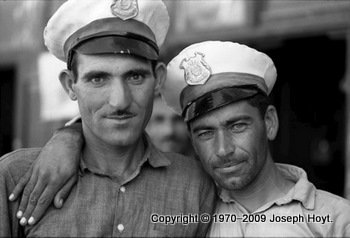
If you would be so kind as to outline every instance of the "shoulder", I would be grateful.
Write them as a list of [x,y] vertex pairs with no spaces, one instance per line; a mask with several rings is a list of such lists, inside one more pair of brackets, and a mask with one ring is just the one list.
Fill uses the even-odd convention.
[[346,199],[331,193],[321,190],[317,189],[315,197],[315,208],[314,212],[318,215],[325,216],[329,215],[330,219],[332,220],[331,225],[332,223],[332,229],[330,229],[329,234],[331,236],[350,236],[350,201]]
[[207,190],[213,190],[215,186],[214,185],[213,181],[209,175],[205,172],[202,166],[200,161],[193,157],[190,157],[175,153],[168,153],[160,152],[172,163],[168,167],[168,173],[172,174],[170,176],[177,180],[181,180],[184,186],[188,186],[192,185],[199,188]]
[[29,169],[33,162],[37,157],[41,150],[40,148],[25,148],[23,149],[19,149],[4,155],[0,158],[0,173],[3,177],[6,174],[11,176],[15,181],[16,183],[19,179],[19,178],[23,176],[25,172]]
[[208,180],[210,176],[206,174],[199,160],[195,159],[197,158],[185,156],[177,153],[167,152],[160,152],[159,150],[159,154],[164,158],[170,162],[170,164],[167,168],[168,173],[172,173],[179,177],[181,176],[185,178]]
[[161,152],[164,156],[166,158],[172,163],[169,167],[175,171],[179,174],[188,174],[196,176],[210,176],[206,174],[205,173],[201,164],[199,160],[198,160],[193,157],[186,156],[176,153],[175,153],[165,152],[167,153]]
[[175,185],[174,187],[183,187],[193,199],[193,201],[199,201],[196,198],[200,199],[198,205],[202,207],[207,212],[212,212],[215,205],[214,201],[216,197],[216,190],[214,182],[209,174],[206,173],[200,161],[194,157],[190,157],[175,153],[165,153],[161,152],[171,163],[168,167],[168,172],[172,175],[168,176],[171,177]]
[[327,208],[328,206],[329,211],[334,211],[339,210],[346,211],[350,212],[350,201],[344,198],[326,191],[318,189],[316,189],[315,199],[315,203],[316,207],[318,207],[322,206],[323,208]]

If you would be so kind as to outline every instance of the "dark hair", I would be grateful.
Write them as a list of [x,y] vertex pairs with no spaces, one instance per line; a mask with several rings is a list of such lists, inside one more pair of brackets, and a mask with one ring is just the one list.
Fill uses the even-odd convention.
[[71,70],[73,74],[74,78],[74,82],[75,84],[78,78],[77,62],[77,54],[75,53],[74,52],[72,57],[71,64]]
[[[78,78],[78,66],[77,53],[73,53],[73,54],[71,62],[71,70],[73,74],[74,77],[74,81],[75,83]],[[143,60],[152,62],[151,63],[152,70],[154,77],[155,75],[155,69],[157,65],[158,61],[156,60],[149,60],[138,56],[132,55],[134,57]]]
[[266,94],[262,93],[259,93],[254,96],[250,98],[247,99],[248,104],[249,104],[254,107],[256,107],[259,111],[260,114],[262,118],[264,118],[267,108],[270,104],[271,104],[270,99]]

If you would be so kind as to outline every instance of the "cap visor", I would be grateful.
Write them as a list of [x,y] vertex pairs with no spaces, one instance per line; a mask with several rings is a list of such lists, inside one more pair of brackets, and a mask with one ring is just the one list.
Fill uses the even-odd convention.
[[92,54],[126,54],[133,55],[145,58],[151,60],[158,60],[158,54],[155,49],[145,42],[141,41],[135,39],[127,38],[127,36],[118,36],[114,35],[112,36],[107,36],[91,39],[85,42],[84,42],[75,49],[76,52],[89,55]]
[[199,98],[184,110],[184,118],[187,122],[194,119],[199,117],[212,111],[230,104],[242,100],[249,98],[257,94],[262,91],[257,89],[254,85],[251,89],[248,85],[244,87],[238,87],[222,88],[205,94]]

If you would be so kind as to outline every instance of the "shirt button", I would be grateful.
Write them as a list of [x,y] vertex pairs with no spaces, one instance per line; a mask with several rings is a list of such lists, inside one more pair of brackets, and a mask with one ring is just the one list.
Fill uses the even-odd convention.
[[117,229],[120,231],[118,232],[122,232],[124,229],[124,225],[122,224],[118,224]]
[[120,191],[124,193],[126,190],[127,189],[123,186],[121,186],[120,189]]

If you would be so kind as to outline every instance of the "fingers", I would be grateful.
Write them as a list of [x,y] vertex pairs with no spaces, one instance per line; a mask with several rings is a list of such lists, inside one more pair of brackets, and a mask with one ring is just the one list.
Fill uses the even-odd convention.
[[72,176],[67,182],[60,190],[56,195],[54,200],[54,204],[56,208],[61,208],[63,205],[63,201],[65,201],[65,200],[76,182],[77,182],[78,177],[77,173],[76,175]]
[[30,181],[24,189],[20,205],[19,206],[19,212],[17,213],[21,213],[24,214],[20,217],[18,216],[16,217],[21,218],[20,220],[20,224],[22,225],[26,225],[29,217],[37,203],[41,195],[44,190],[46,184],[43,184],[41,180],[37,180],[33,183]]
[[[39,221],[47,209],[50,205],[53,198],[53,194],[59,189],[59,185],[54,183],[48,185],[38,181],[31,195],[30,196],[28,204],[27,202],[27,207],[20,222],[21,225],[27,225],[25,224],[34,225],[38,221]],[[54,203],[57,208],[62,208],[64,200],[68,195],[77,180],[77,176],[72,176],[66,183],[58,192],[55,197]],[[44,191],[41,193],[42,189]]]
[[31,208],[28,206],[28,216],[26,216],[26,213],[27,211],[25,212],[24,217],[29,217],[28,222],[29,225],[33,225],[38,221],[39,221],[50,205],[53,199],[53,196],[55,192],[58,188],[54,186],[47,186],[41,195],[37,202],[34,206],[33,210],[31,212]]
[[20,204],[18,209],[17,216],[18,219],[22,218],[23,214],[26,209],[28,202],[30,196],[35,186],[37,178],[34,174],[30,179],[28,183],[26,185],[22,193],[22,196]]
[[29,179],[34,179],[32,178],[31,177],[33,168],[31,165],[31,167],[26,173],[19,181],[10,195],[9,198],[10,201],[14,201],[19,197],[23,190],[23,189],[27,183],[28,183]]

